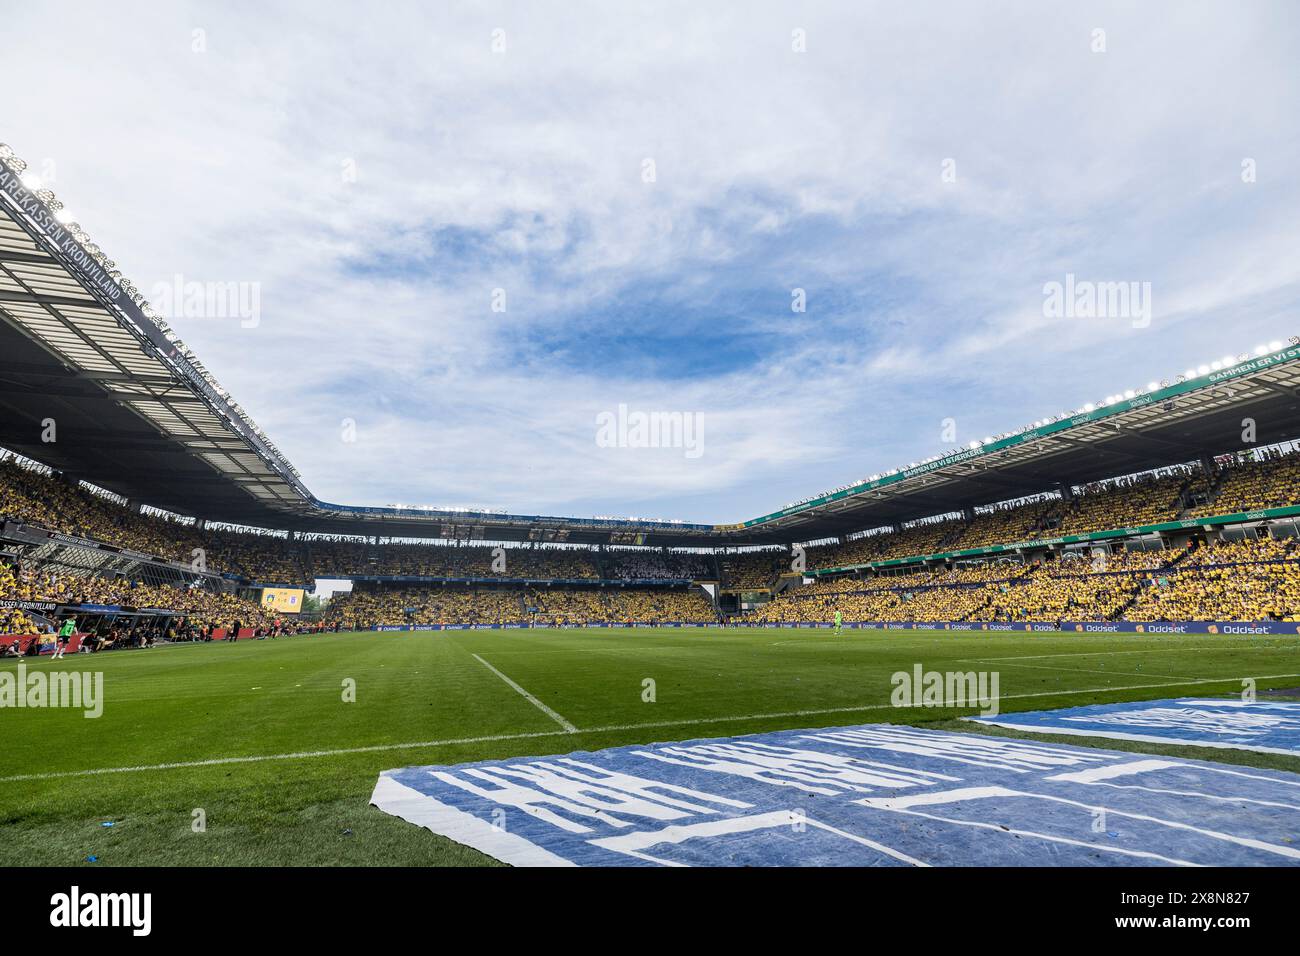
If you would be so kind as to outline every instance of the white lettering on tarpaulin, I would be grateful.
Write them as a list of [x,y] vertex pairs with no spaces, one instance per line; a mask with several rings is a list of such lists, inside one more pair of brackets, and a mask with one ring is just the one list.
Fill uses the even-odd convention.
[[882,725],[809,734],[805,739],[834,741],[850,747],[872,749],[901,753],[915,753],[943,760],[1023,773],[1063,765],[1072,765],[1091,760],[1086,753],[1067,752],[1035,743],[1001,738],[958,735],[938,735],[913,728]]
[[[1300,733],[1300,713],[1291,718],[1249,713],[1224,713],[1192,708],[1153,708],[1145,711],[1116,713],[1090,718],[1098,723],[1128,726],[1177,728],[1212,734],[1236,735],[1241,734],[1265,734],[1284,728]],[[1088,722],[1089,718],[1065,717],[1064,720]]]
[[1004,715],[996,719],[971,718],[977,721],[1032,732],[1068,735],[1078,735],[1204,747],[1216,747],[1300,756],[1300,703],[1282,701],[1182,699],[1085,706],[1054,711],[1032,712]]
[[[371,802],[383,810],[515,865],[817,865],[925,866],[932,865],[1300,865],[1300,849],[1292,845],[1296,807],[1300,805],[1300,775],[1141,755],[1015,739],[881,724],[623,747],[591,753],[391,770],[380,775]],[[1091,825],[1095,807],[1104,805],[1110,822],[1102,833]],[[504,809],[510,826],[493,825]]]
[[[554,762],[521,763],[491,769],[467,769],[464,774],[483,783],[467,781],[450,772],[430,771],[431,776],[472,793],[528,812],[561,828],[576,832],[592,829],[587,823],[571,820],[562,814],[595,819],[617,827],[630,826],[621,816],[638,817],[655,820],[673,820],[696,814],[713,813],[715,809],[705,805],[710,803],[737,808],[746,804],[687,788],[673,787],[621,773],[607,773],[592,765],[563,758]],[[674,795],[651,793],[652,788],[664,789]]]
[[804,749],[779,748],[756,742],[743,741],[732,743],[707,744],[691,747],[666,747],[658,752],[637,750],[636,755],[650,759],[722,773],[729,773],[782,786],[790,786],[811,793],[826,795],[847,792],[860,792],[883,788],[907,788],[956,779],[941,774],[918,772],[843,756]]

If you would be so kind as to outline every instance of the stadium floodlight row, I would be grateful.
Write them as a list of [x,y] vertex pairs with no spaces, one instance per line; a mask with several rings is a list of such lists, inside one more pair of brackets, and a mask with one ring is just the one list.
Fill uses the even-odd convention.
[[[0,350],[9,382],[0,387],[0,445],[140,503],[199,519],[288,531],[380,536],[708,547],[775,545],[823,540],[1046,491],[1210,456],[1239,447],[1242,418],[1257,421],[1259,445],[1291,439],[1300,418],[1300,337],[1271,343],[1084,406],[849,485],[745,522],[726,524],[502,514],[492,512],[338,505],[315,499],[290,463],[130,282],[8,146],[0,145]],[[60,441],[42,442],[43,421],[57,420]]]

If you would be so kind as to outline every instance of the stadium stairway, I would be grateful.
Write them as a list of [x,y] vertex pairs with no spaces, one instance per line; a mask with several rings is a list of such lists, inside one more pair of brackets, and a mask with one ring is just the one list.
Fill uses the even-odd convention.
[[[1182,485],[1177,499],[1180,507],[1176,516],[1179,520],[1186,518],[1197,512],[1201,512],[1213,505],[1218,496],[1229,473],[1228,469],[1220,469],[1209,479],[1202,473],[1197,473],[1190,476]],[[1198,488],[1197,484],[1203,484],[1204,488]]]
[[979,614],[988,607],[992,600],[991,593],[982,603],[963,616],[958,619],[963,622],[969,622],[978,618],[974,617]]
[[800,585],[802,581],[802,575],[787,573],[777,575],[771,586],[771,594],[773,598],[792,587]]
[[1124,614],[1137,602],[1141,595],[1142,587],[1137,587],[1133,591],[1128,600],[1115,610],[1109,618],[1109,620],[1116,621],[1124,620]]
[[[1134,574],[1135,579],[1141,573],[1149,575],[1157,575],[1170,569],[1187,559],[1192,552],[1192,549],[1182,549],[1169,561],[1163,564],[1158,568],[1148,572],[1140,572]],[[1109,619],[1113,621],[1124,620],[1124,616],[1127,612],[1140,598],[1142,594],[1142,586],[1138,586],[1133,592],[1127,601],[1113,612]]]

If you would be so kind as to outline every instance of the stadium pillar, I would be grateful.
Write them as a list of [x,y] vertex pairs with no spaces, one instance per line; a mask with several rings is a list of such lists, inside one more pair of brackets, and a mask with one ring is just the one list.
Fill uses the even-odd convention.
[[1063,501],[1067,502],[1067,503],[1073,500],[1073,494],[1072,487],[1068,484],[1059,484],[1057,489],[1061,496]]
[[1212,477],[1216,474],[1217,468],[1213,456],[1207,454],[1200,457],[1200,462],[1206,475]]
[[140,514],[144,503],[137,499],[127,499],[126,508],[131,512],[135,514]]
[[962,510],[963,518],[968,522],[973,522],[975,518],[975,512],[973,507],[967,507]]
[[206,519],[198,518],[195,523],[195,529],[199,531],[205,531],[207,526]]

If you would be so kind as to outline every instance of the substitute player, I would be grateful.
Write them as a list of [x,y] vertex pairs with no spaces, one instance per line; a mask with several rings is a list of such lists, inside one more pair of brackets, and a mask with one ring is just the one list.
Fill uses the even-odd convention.
[[834,613],[834,633],[838,634],[842,633],[842,612],[837,608]]
[[69,617],[64,622],[57,635],[55,651],[51,659],[59,659],[63,658],[67,647],[75,630],[75,618]]

